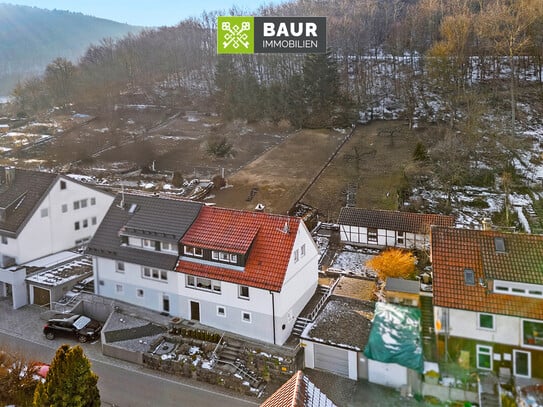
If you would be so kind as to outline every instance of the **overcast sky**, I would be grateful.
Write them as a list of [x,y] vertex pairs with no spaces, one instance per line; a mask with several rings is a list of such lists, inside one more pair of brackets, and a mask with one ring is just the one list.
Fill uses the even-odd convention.
[[0,0],[5,3],[33,6],[46,9],[68,10],[132,25],[145,26],[171,26],[188,17],[199,17],[204,10],[210,11],[217,10],[227,10],[234,4],[246,10],[249,14],[263,4],[278,4],[286,0],[154,0]]

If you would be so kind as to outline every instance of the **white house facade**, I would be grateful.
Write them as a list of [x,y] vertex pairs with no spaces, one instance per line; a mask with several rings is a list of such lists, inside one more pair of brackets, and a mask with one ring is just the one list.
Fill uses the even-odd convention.
[[82,245],[90,240],[106,213],[114,197],[112,195],[64,176],[55,174],[1,167],[0,175],[0,271],[0,295],[12,294],[15,307],[26,304],[26,288],[20,277],[15,277],[21,265],[35,259]]
[[205,207],[187,233],[181,240],[181,253],[176,269],[184,280],[181,285],[178,315],[183,318],[195,320],[210,326],[267,342],[281,345],[288,339],[296,319],[316,290],[318,279],[318,252],[309,232],[303,222],[298,218],[217,208]]

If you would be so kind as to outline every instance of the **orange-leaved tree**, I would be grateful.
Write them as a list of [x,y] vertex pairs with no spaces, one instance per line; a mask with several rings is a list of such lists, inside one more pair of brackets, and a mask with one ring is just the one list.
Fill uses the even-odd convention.
[[366,262],[365,266],[376,271],[381,280],[386,280],[387,277],[406,278],[412,277],[415,272],[416,257],[410,252],[398,249],[392,248],[384,251]]

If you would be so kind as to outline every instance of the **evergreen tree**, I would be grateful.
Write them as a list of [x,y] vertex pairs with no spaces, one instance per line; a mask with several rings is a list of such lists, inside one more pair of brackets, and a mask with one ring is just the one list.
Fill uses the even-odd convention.
[[34,407],[100,407],[100,402],[99,390],[97,386],[98,376],[91,371],[90,362],[83,353],[82,347],[78,346],[71,347],[65,344],[58,349],[50,367],[48,374],[44,383],[39,383],[34,394]]

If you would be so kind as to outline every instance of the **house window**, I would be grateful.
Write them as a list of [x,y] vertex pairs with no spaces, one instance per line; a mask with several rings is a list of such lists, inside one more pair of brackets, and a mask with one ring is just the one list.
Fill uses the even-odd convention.
[[531,353],[529,352],[518,350],[513,350],[513,359],[514,375],[529,378],[531,377]]
[[67,186],[66,182],[62,180],[60,182],[60,188],[61,190],[65,190]]
[[294,262],[298,262],[299,260],[299,252],[297,248],[295,251],[294,249]]
[[219,259],[222,261],[228,262],[229,260],[229,254],[227,253],[221,252],[219,255]]
[[88,206],[88,201],[87,199],[83,199],[84,200],[81,200],[80,204],[82,209],[83,208],[84,208]]
[[75,230],[79,230],[80,228],[80,222],[78,221],[77,220],[74,224],[74,228]]
[[239,294],[238,292],[239,298],[245,299],[249,299],[249,287],[247,286],[240,285],[239,288]]
[[245,322],[250,323],[251,321],[251,313],[247,312],[242,312],[242,321]]
[[212,251],[212,259],[215,260],[219,260],[219,252],[215,251]]
[[398,231],[397,234],[397,243],[400,244],[404,244],[404,232],[402,231]]
[[162,308],[164,312],[169,312],[170,310],[170,300],[168,295],[164,294],[163,293],[162,300]]
[[116,271],[119,273],[124,273],[125,271],[125,263],[121,261],[118,261],[117,264]]
[[306,246],[307,245],[303,244],[300,249],[300,253],[301,257],[304,257],[306,253]]
[[97,223],[97,219],[96,217],[92,217],[91,219],[91,223],[92,225],[96,225]]
[[68,205],[66,204],[62,204],[61,208],[61,212],[64,213],[66,213],[68,210]]
[[504,253],[506,251],[505,248],[505,242],[503,237],[494,237],[494,241],[495,251],[500,253]]
[[187,275],[186,279],[186,283],[187,287],[190,287],[213,292],[220,294],[221,292],[221,285],[220,281],[204,278]]
[[464,268],[464,280],[466,285],[475,285],[475,278],[473,269],[466,268],[465,270]]
[[75,201],[74,200],[73,205],[74,210],[78,210],[80,207],[80,203],[79,201]]
[[184,252],[186,255],[199,257],[203,257],[203,250],[200,248],[189,246],[185,246],[184,248]]
[[48,208],[45,208],[41,209],[41,217],[43,218],[48,216]]
[[487,370],[492,370],[492,347],[484,345],[476,345],[477,359],[477,368]]
[[378,241],[377,236],[378,236],[378,232],[376,228],[368,228],[367,233],[367,238],[368,242],[372,242],[376,243]]
[[155,244],[153,240],[145,239],[143,239],[143,248],[149,249],[153,249],[155,248]]
[[493,330],[495,329],[494,322],[494,315],[490,314],[480,313],[478,315],[478,326],[476,326],[480,329]]
[[175,244],[168,242],[161,242],[162,250],[163,251],[173,252],[177,252],[177,249]]
[[217,306],[217,316],[226,317],[226,314],[225,307],[221,306]]
[[137,297],[141,297],[140,298],[144,297],[144,290],[142,289],[137,289]]
[[91,198],[90,199],[90,205],[92,206],[96,205],[96,199],[97,198],[93,197]]
[[116,289],[115,287],[116,293],[122,294],[124,292],[124,288],[122,284],[116,284]]
[[87,228],[88,226],[88,220],[86,219],[85,218],[82,222],[82,224],[83,228]]
[[2,244],[8,244],[8,238],[6,236],[2,236],[1,239]]
[[543,322],[536,321],[530,320],[522,320],[522,327],[523,345],[533,347],[543,348]]

